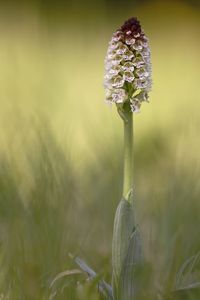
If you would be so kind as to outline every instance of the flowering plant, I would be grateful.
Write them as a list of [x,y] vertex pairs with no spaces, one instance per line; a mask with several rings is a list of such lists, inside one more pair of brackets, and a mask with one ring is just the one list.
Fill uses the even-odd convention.
[[113,33],[108,49],[105,61],[105,75],[104,84],[106,91],[106,102],[110,104],[115,103],[119,114],[123,121],[124,127],[124,162],[123,185],[122,199],[120,201],[116,211],[114,223],[112,250],[112,285],[106,283],[103,279],[99,279],[98,275],[82,260],[78,257],[72,257],[79,268],[58,274],[51,284],[52,287],[56,281],[62,277],[77,274],[86,273],[90,280],[97,279],[98,288],[103,297],[110,300],[132,300],[139,297],[142,299],[178,299],[175,297],[187,297],[188,293],[192,292],[200,287],[200,283],[197,281],[184,286],[188,275],[200,259],[199,253],[186,261],[177,274],[174,291],[170,291],[169,296],[166,292],[151,291],[147,291],[142,276],[145,266],[143,255],[140,231],[135,218],[135,192],[133,186],[133,112],[139,112],[143,102],[147,102],[152,85],[150,51],[148,40],[140,25],[139,21],[135,18],[131,18],[124,23],[118,30]]

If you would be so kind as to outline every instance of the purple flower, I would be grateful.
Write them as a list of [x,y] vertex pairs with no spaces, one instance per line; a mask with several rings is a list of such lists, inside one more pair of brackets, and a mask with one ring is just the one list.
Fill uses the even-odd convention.
[[150,52],[148,40],[140,26],[140,22],[135,18],[131,18],[124,23],[113,35],[110,41],[105,61],[105,75],[104,84],[106,91],[106,101],[109,103],[114,103],[122,105],[125,103],[129,103],[131,112],[136,112],[140,110],[141,103],[147,101],[149,92],[152,84],[151,73]]

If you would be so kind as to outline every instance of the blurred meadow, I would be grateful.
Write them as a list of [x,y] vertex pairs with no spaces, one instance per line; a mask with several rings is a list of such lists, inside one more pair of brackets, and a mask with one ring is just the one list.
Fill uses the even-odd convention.
[[[142,231],[144,249],[149,271],[149,285],[159,290],[173,290],[177,272],[186,259],[200,251],[200,117],[200,95],[199,91],[200,69],[200,9],[198,1],[93,1],[54,1],[0,2],[0,228],[0,300],[33,300],[56,299],[93,300],[100,299],[93,283],[82,284],[84,279],[78,274],[73,278],[60,280],[52,291],[49,287],[51,282],[59,272],[75,268],[68,254],[78,255],[109,281],[111,277],[111,248],[114,213],[121,196],[122,173],[123,135],[122,123],[114,106],[110,108],[104,102],[103,76],[104,72],[104,59],[111,34],[130,16],[138,17],[146,34],[149,38],[152,53],[153,89],[150,95],[150,103],[142,105],[142,113],[134,115],[135,165],[134,174],[136,198],[137,219]],[[194,272],[198,275],[200,270],[199,264]]]

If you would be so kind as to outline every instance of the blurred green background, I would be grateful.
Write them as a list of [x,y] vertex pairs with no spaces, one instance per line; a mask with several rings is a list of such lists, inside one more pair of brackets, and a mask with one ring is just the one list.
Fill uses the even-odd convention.
[[[74,267],[67,253],[78,254],[109,281],[111,277],[111,248],[113,219],[116,207],[121,196],[123,141],[123,128],[114,106],[110,109],[104,102],[103,78],[104,72],[104,59],[111,34],[130,16],[138,17],[146,34],[149,38],[152,53],[153,89],[150,95],[150,104],[143,104],[141,113],[134,116],[135,146],[135,180],[137,219],[142,231],[144,250],[151,278],[150,286],[159,290],[173,289],[177,270],[186,259],[200,250],[199,228],[200,224],[200,136],[199,56],[200,50],[200,11],[198,1],[80,1],[38,1],[0,1],[0,263],[0,299],[14,300],[59,299],[100,299],[92,284],[83,284],[82,277],[60,280],[52,291],[49,286],[54,277],[60,272]],[[75,288],[77,280],[79,285]]]

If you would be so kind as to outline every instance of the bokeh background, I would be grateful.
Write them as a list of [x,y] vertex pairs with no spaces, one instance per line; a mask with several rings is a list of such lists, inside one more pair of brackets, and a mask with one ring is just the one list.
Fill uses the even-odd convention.
[[[75,268],[68,254],[78,255],[109,281],[111,277],[111,249],[113,218],[122,190],[123,127],[114,107],[110,108],[104,103],[103,79],[104,71],[104,59],[111,34],[130,16],[138,17],[146,34],[149,38],[152,53],[153,89],[150,95],[150,104],[143,104],[141,113],[134,116],[135,163],[134,174],[136,197],[137,219],[142,231],[144,250],[150,276],[150,288],[161,291],[174,288],[177,271],[186,259],[200,250],[199,230],[200,226],[200,98],[199,94],[200,46],[200,7],[198,1],[167,1],[105,0],[39,1],[0,1],[0,8],[0,283],[0,300],[73,299],[100,299],[92,283],[82,284],[86,280],[81,275],[60,280],[53,289],[49,288],[51,282],[59,272]],[[197,275],[200,266],[194,270]]]

